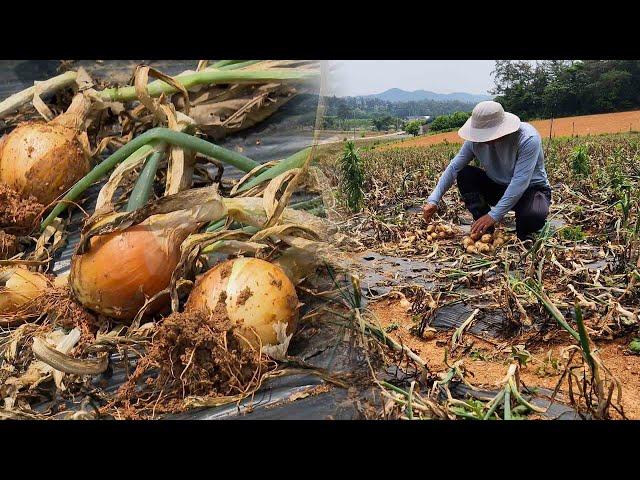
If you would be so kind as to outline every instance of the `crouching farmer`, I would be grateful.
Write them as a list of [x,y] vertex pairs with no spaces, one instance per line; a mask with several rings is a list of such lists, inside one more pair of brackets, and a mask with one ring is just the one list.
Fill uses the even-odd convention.
[[[551,190],[545,169],[541,137],[533,126],[520,120],[517,116],[504,111],[499,102],[485,101],[476,105],[471,116],[458,132],[465,142],[443,173],[423,210],[425,220],[429,222],[443,196],[455,181],[466,206],[475,219],[470,232],[474,236],[492,232],[496,223],[501,221],[506,213],[511,210],[515,211],[517,237],[522,240],[533,239],[533,234],[542,228],[548,215],[551,198]],[[475,156],[482,168],[468,165]]]

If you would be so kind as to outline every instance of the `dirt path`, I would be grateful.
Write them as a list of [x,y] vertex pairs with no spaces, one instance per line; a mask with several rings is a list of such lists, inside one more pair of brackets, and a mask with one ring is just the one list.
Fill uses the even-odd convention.
[[[403,138],[407,135],[403,132],[394,132],[392,133],[384,134],[368,136],[361,138],[362,137],[355,138],[355,141],[365,141],[378,139],[385,138],[392,138],[394,137]],[[352,140],[346,132],[342,135],[333,135],[327,138],[318,140],[318,144],[324,144],[339,143],[343,141],[345,137]]]

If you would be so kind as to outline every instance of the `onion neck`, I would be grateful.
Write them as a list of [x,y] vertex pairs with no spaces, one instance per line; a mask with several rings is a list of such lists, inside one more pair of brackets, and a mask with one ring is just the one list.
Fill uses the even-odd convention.
[[53,119],[50,123],[56,125],[60,125],[72,129],[77,132],[83,130],[85,121],[91,109],[91,100],[82,93],[78,93],[74,97],[69,107],[66,112]]

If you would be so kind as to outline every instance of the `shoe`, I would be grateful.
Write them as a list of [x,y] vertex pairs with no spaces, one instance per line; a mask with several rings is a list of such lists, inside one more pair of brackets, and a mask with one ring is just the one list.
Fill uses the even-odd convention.
[[527,250],[531,248],[535,242],[536,240],[536,235],[531,233],[532,234],[529,234],[525,235],[525,237],[521,239],[523,245]]

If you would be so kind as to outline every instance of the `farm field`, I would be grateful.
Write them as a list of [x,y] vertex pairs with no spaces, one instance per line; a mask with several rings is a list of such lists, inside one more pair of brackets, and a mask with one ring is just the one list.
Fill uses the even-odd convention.
[[[543,138],[555,137],[596,135],[610,133],[623,133],[633,131],[640,131],[640,110],[635,111],[557,118],[552,120],[536,120],[528,122],[536,128]],[[386,145],[383,149],[394,148],[404,148],[437,144],[446,141],[450,143],[461,143],[462,139],[458,136],[457,131],[421,136],[398,143]]]
[[[583,137],[544,139],[547,170],[554,194],[548,223],[530,248],[515,238],[513,217],[510,213],[499,228],[507,242],[486,253],[466,252],[462,241],[472,221],[454,186],[447,194],[435,223],[451,227],[453,234],[432,240],[421,216],[421,207],[458,145],[447,143],[419,148],[394,148],[386,143],[359,151],[363,175],[364,207],[357,213],[348,210],[345,199],[350,188],[344,174],[340,174],[340,154],[322,156],[320,164],[336,191],[335,219],[342,233],[353,241],[351,252],[362,289],[362,317],[407,352],[405,357],[387,359],[404,372],[423,364],[431,376],[426,380],[380,383],[388,402],[387,418],[418,416],[422,418],[515,418],[530,419],[585,418],[640,419],[640,333],[639,329],[640,291],[637,286],[640,262],[639,182],[640,134],[626,133]],[[496,407],[509,375],[517,377],[526,400],[513,411]],[[410,390],[421,405],[407,412],[405,400]]]

